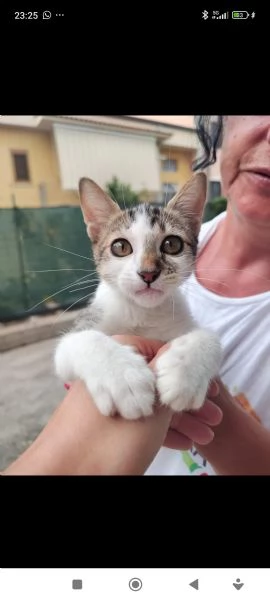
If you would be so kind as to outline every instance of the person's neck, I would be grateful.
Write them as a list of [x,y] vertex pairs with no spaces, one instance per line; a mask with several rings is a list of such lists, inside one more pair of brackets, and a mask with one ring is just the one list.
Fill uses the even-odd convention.
[[270,272],[270,228],[268,223],[264,226],[255,222],[248,221],[233,211],[229,205],[226,216],[217,232],[216,245],[219,244],[222,249],[222,254],[225,259],[237,268],[244,268],[245,266],[261,260],[268,266]]
[[225,218],[220,223],[214,235],[202,250],[198,257],[196,272],[197,278],[203,286],[217,294],[229,297],[242,297],[259,294],[270,290],[270,229],[269,224],[264,227],[254,222],[248,222],[234,212],[229,205]]

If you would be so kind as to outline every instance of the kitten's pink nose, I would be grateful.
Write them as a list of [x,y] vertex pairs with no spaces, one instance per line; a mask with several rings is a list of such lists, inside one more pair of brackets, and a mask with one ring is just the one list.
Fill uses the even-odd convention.
[[161,270],[160,270],[154,269],[156,270],[148,271],[142,271],[137,274],[142,278],[145,283],[153,283],[159,276],[161,272]]

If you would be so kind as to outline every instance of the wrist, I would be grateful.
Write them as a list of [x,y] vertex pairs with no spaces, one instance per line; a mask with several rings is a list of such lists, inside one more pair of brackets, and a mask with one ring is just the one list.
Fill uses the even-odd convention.
[[214,428],[215,435],[213,441],[206,446],[200,446],[196,445],[197,450],[206,458],[215,470],[217,474],[224,475],[263,475],[270,474],[270,433],[232,397],[225,386],[219,380],[220,392],[212,401],[223,411],[223,418],[220,424]]

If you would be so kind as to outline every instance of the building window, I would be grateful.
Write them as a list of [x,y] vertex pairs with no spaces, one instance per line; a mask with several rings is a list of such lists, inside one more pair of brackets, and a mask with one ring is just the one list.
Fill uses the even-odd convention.
[[222,196],[221,195],[221,185],[219,181],[210,181],[209,184],[209,199],[210,201],[214,198]]
[[177,160],[173,159],[162,159],[162,171],[168,172],[176,172],[177,170]]
[[26,152],[12,152],[13,164],[14,164],[15,180],[18,181],[30,181],[29,169],[28,162],[28,157]]
[[177,190],[176,186],[174,184],[168,183],[163,183],[162,186],[162,202],[165,203],[166,203],[176,194]]

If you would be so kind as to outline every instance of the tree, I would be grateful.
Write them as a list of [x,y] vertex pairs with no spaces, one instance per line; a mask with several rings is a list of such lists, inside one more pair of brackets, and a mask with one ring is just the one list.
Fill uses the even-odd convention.
[[128,184],[125,184],[119,181],[119,180],[115,175],[111,181],[106,184],[106,191],[114,201],[118,203],[120,207],[124,208],[138,203],[139,201],[139,195],[130,188],[132,187]]
[[209,221],[219,214],[225,211],[227,207],[227,199],[224,197],[213,197],[205,206],[203,218],[203,222]]

